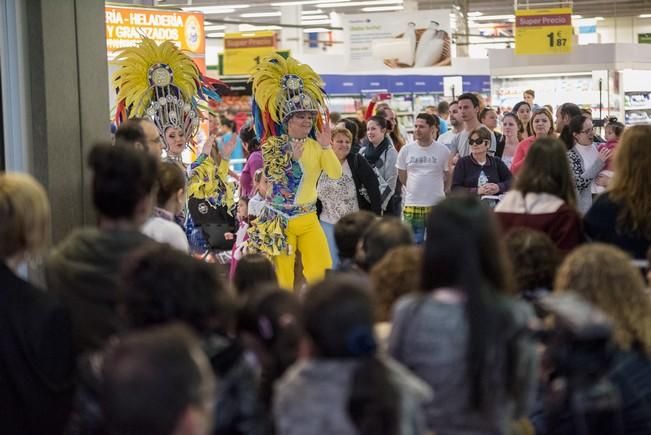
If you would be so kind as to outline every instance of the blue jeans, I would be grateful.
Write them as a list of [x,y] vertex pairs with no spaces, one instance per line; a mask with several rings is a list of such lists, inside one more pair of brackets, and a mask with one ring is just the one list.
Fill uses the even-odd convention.
[[338,267],[339,263],[339,257],[335,239],[334,234],[334,229],[335,225],[321,221],[319,221],[325,234],[328,244],[332,261],[332,269],[334,270]]

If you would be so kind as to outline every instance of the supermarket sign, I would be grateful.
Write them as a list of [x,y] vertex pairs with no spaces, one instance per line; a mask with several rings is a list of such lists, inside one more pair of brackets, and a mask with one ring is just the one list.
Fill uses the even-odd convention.
[[203,14],[191,12],[170,11],[142,8],[133,8],[114,6],[105,6],[106,41],[109,59],[113,59],[116,53],[124,48],[137,46],[144,35],[159,44],[167,40],[171,41],[181,49],[186,50],[201,69],[205,72],[205,42]]
[[256,32],[249,32],[229,33],[225,34],[224,41],[223,71],[224,75],[249,75],[251,71],[263,58],[276,52],[276,33],[273,31],[258,31]]
[[519,55],[569,53],[572,49],[572,8],[555,8],[553,9],[536,9],[516,10],[515,35],[515,53]]

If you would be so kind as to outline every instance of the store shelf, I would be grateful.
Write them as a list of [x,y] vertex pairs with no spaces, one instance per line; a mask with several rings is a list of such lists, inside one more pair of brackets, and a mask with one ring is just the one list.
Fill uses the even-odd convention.
[[639,107],[625,107],[625,111],[629,111],[644,110],[651,110],[651,106],[641,106]]

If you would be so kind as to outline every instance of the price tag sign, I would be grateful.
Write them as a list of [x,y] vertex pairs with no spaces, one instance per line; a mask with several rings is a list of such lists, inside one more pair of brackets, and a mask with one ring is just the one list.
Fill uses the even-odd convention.
[[272,31],[259,31],[253,32],[227,33],[224,38],[224,55],[223,59],[224,65],[223,71],[225,75],[249,75],[251,71],[264,57],[274,53],[276,50],[276,34]]
[[538,9],[516,10],[515,53],[519,55],[540,54],[555,54],[571,52],[572,46],[572,8],[555,8],[553,9]]

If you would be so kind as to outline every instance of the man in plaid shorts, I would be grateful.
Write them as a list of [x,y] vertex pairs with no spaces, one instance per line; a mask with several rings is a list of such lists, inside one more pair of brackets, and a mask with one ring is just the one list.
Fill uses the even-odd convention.
[[439,130],[439,121],[437,117],[421,112],[416,118],[414,126],[414,142],[408,144],[400,150],[396,164],[399,178],[406,191],[403,209],[403,220],[412,228],[417,243],[422,243],[425,238],[425,223],[431,207],[445,198],[445,192],[450,180],[447,164],[450,156],[450,151],[446,146],[436,142]]

